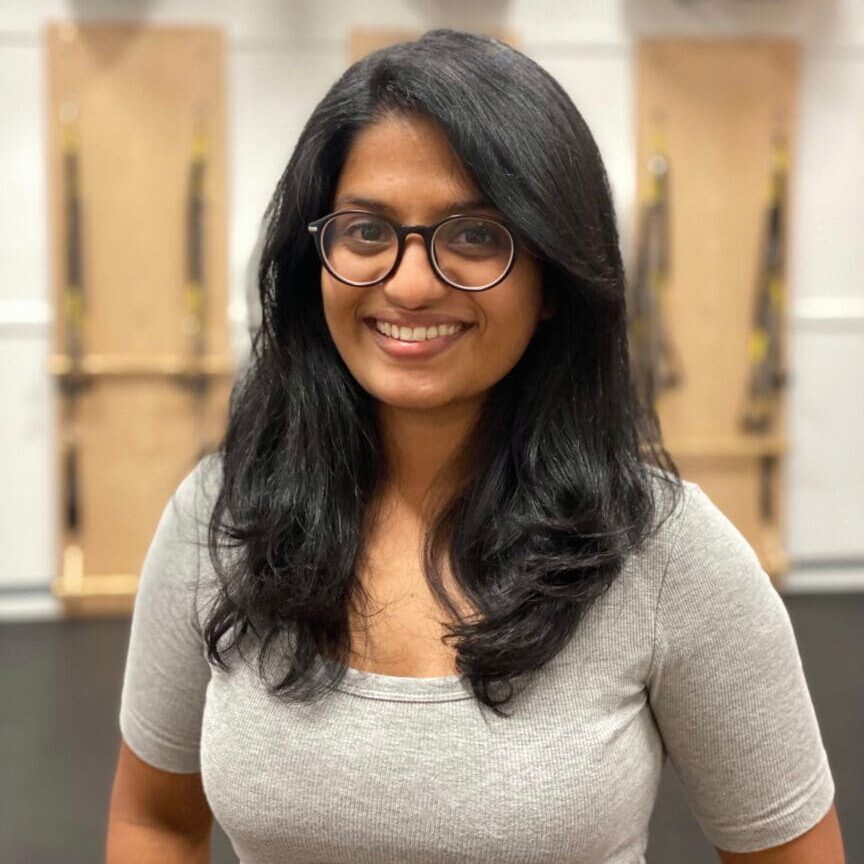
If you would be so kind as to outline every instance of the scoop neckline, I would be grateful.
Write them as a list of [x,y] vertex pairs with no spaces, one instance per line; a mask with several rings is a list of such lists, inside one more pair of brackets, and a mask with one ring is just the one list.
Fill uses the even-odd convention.
[[344,676],[336,689],[356,696],[387,701],[417,702],[454,701],[474,697],[468,681],[460,675],[429,677],[396,676],[362,670],[342,664],[316,653],[316,662],[319,667],[328,667],[344,670]]

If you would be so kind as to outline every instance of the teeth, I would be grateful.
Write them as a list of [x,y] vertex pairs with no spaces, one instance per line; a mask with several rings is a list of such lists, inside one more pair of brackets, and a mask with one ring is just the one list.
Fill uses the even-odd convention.
[[451,335],[463,329],[464,325],[458,324],[433,326],[428,328],[422,327],[411,328],[405,327],[398,327],[389,323],[376,320],[375,327],[386,336],[404,341],[417,342],[436,338],[440,336]]

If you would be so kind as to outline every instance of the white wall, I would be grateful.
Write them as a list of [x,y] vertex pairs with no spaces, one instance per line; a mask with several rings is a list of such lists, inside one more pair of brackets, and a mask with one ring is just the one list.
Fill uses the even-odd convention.
[[[625,249],[629,248],[635,185],[632,73],[633,44],[640,35],[771,36],[799,39],[804,49],[790,281],[793,295],[789,552],[797,569],[788,585],[815,581],[824,588],[864,571],[864,352],[864,243],[864,10],[861,0],[548,0],[458,0],[376,0],[288,2],[284,0],[155,0],[119,3],[106,0],[9,0],[0,7],[0,190],[0,398],[4,407],[0,433],[0,483],[5,494],[0,517],[0,616],[4,597],[28,590],[46,593],[53,574],[56,483],[48,468],[53,430],[53,388],[44,370],[49,349],[45,165],[43,25],[54,19],[121,20],[215,25],[224,28],[228,41],[231,313],[237,357],[248,350],[245,310],[246,273],[265,205],[306,117],[344,66],[347,38],[352,27],[506,27],[519,35],[524,49],[563,83],[595,133],[610,176]],[[832,563],[846,568],[807,575],[807,565]]]

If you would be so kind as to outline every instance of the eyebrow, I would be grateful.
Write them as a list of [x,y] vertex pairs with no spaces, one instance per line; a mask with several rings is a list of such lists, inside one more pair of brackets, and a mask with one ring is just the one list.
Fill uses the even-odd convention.
[[[469,199],[450,202],[437,209],[440,214],[451,213],[455,214],[479,210],[498,210],[488,199],[481,197],[476,197]],[[353,195],[343,195],[335,202],[334,207],[338,207],[347,204],[353,205],[373,212],[394,215],[393,209],[387,205],[376,200]]]

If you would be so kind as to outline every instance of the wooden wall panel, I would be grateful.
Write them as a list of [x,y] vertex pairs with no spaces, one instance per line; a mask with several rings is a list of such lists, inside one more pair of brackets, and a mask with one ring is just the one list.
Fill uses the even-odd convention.
[[[60,23],[46,27],[49,220],[52,252],[51,271],[55,307],[54,352],[48,372],[66,381],[72,364],[67,352],[65,311],[67,213],[63,161],[69,127],[73,129],[78,147],[84,304],[82,369],[88,383],[77,399],[78,481],[81,523],[78,533],[67,530],[61,501],[58,530],[61,540],[55,593],[67,600],[67,612],[114,611],[131,607],[141,565],[162,509],[179,482],[198,460],[199,434],[217,445],[224,428],[233,369],[228,326],[227,209],[224,40],[220,31],[210,28]],[[203,279],[206,289],[204,361],[197,356],[191,335],[187,296],[188,200],[192,154],[199,133],[204,133],[206,164],[203,177]],[[206,430],[199,429],[198,408],[184,374],[205,373],[208,384]],[[63,443],[70,430],[64,411],[58,409],[57,470],[64,501]]]
[[[737,421],[747,392],[749,344],[766,213],[773,135],[782,133],[791,157],[785,224],[791,223],[799,60],[799,47],[795,42],[767,40],[656,39],[639,43],[636,59],[638,189],[644,189],[649,181],[647,167],[656,119],[662,116],[669,159],[671,271],[669,275],[667,322],[683,368],[684,384],[661,395],[657,404],[664,437],[683,474],[703,487],[756,549],[766,570],[778,581],[788,566],[781,538],[785,522],[783,454],[787,451],[785,399],[770,436],[741,432]],[[771,525],[761,517],[759,506],[761,461],[765,455],[777,456],[773,495],[776,517]],[[780,344],[788,346],[788,317]]]

